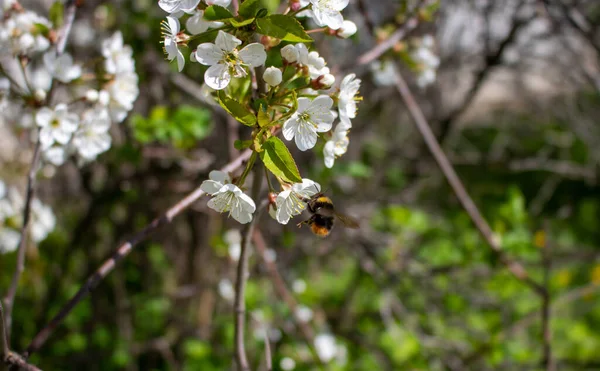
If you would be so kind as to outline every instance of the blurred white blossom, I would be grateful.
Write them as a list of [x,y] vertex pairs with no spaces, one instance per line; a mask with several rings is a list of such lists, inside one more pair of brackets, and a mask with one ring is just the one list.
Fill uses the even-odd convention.
[[67,53],[57,56],[57,52],[53,50],[44,54],[43,59],[45,67],[54,78],[63,83],[67,83],[80,77],[82,72],[81,66],[73,64],[73,58]]
[[[16,188],[7,186],[4,182],[0,180],[0,253],[9,253],[17,249],[20,239],[20,230],[22,226],[23,219],[22,215],[24,204],[24,199]],[[56,219],[50,207],[46,206],[39,199],[35,198],[31,201],[31,215],[29,233],[33,242],[38,243],[44,240],[55,227],[56,223]]]
[[83,162],[88,162],[94,160],[100,154],[108,150],[111,145],[111,138],[109,131],[111,123],[108,112],[105,108],[97,107],[94,109],[86,110],[82,115],[81,123],[73,138],[73,146]]
[[230,280],[226,279],[223,279],[219,281],[218,285],[218,289],[219,293],[225,300],[229,301],[233,301],[235,297],[235,292],[232,284]]
[[15,12],[10,12],[9,16],[1,21],[0,26],[0,55],[9,56],[29,55],[33,53],[45,51],[50,46],[50,42],[43,33],[44,28],[49,29],[53,27],[49,20],[29,10]]

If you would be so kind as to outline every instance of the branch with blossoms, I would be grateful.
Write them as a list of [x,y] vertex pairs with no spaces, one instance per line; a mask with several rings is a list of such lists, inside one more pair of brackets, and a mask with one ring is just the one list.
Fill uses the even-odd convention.
[[56,221],[52,210],[35,197],[37,173],[41,167],[59,167],[72,158],[79,166],[85,166],[111,147],[110,126],[124,121],[139,93],[131,47],[125,46],[119,32],[103,41],[100,53],[104,57],[98,66],[92,64],[87,71],[65,51],[67,41],[76,12],[76,4],[73,0],[63,4],[59,2],[53,6],[54,18],[50,20],[32,11],[26,9],[16,0],[2,2],[0,9],[0,101],[2,121],[11,131],[24,133],[33,150],[28,176],[26,193],[24,199],[16,187],[0,180],[0,253],[8,253],[17,250],[17,261],[11,284],[4,298],[5,309],[4,313],[6,334],[10,336],[13,306],[20,278],[25,266],[26,249],[30,247],[29,239],[35,244],[41,242],[54,229]]
[[[313,40],[310,35],[321,32],[327,35],[347,38],[357,31],[353,22],[344,20],[341,13],[349,1],[291,1],[283,14],[271,14],[256,0],[242,1],[235,15],[229,8],[230,1],[160,0],[158,5],[169,14],[161,25],[164,49],[167,59],[176,63],[179,71],[183,70],[187,60],[207,67],[204,76],[204,84],[212,99],[240,124],[252,129],[251,136],[235,143],[236,150],[250,149],[252,153],[241,174],[230,174],[220,171],[212,171],[200,188],[211,196],[207,206],[220,213],[226,213],[241,224],[254,225],[253,220],[262,180],[258,177],[264,172],[253,170],[260,162],[264,168],[270,195],[269,214],[281,224],[285,224],[308,208],[305,200],[321,191],[319,183],[302,177],[288,146],[292,141],[299,151],[313,150],[320,136],[325,140],[323,154],[326,167],[331,168],[339,157],[347,151],[352,119],[356,117],[358,93],[361,81],[352,74],[345,77],[337,88],[333,88],[336,80],[324,59],[311,46]],[[244,290],[247,273],[247,260],[241,257],[237,268],[235,318],[235,358],[239,370],[249,370],[249,365],[245,352],[244,339],[245,313]],[[242,256],[246,256],[252,232],[252,227],[245,229]],[[254,173],[253,198],[246,194],[246,181],[250,173]],[[308,30],[296,17],[309,17],[316,29]],[[277,180],[274,188],[271,176]],[[340,121],[334,126],[336,118]]]

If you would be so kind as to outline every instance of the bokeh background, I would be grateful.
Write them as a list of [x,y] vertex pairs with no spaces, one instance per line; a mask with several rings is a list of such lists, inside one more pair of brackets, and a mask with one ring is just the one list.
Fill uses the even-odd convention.
[[[445,0],[433,5],[418,1],[351,1],[343,16],[358,24],[358,33],[346,41],[315,34],[316,46],[338,79],[354,71],[362,80],[358,118],[353,123],[348,153],[327,170],[320,150],[302,153],[292,149],[302,175],[321,183],[338,208],[362,221],[359,231],[336,227],[329,238],[320,239],[294,225],[280,226],[265,214],[258,224],[265,245],[253,247],[246,299],[248,313],[247,350],[254,369],[265,370],[265,331],[269,338],[274,370],[600,370],[600,189],[598,183],[600,147],[600,4],[594,0],[517,0],[493,1]],[[27,263],[15,305],[12,346],[20,352],[100,264],[126,239],[206,179],[210,170],[223,166],[240,152],[232,148],[233,140],[249,138],[249,131],[230,122],[220,108],[203,101],[200,91],[204,69],[189,63],[181,74],[163,58],[159,23],[166,15],[153,0],[86,1],[79,8],[67,49],[80,61],[98,52],[98,39],[121,29],[126,43],[133,46],[141,93],[129,118],[113,130],[113,147],[93,163],[80,169],[73,162],[58,169],[43,169],[38,185],[38,195],[57,215],[57,227],[43,243],[28,248]],[[47,370],[233,370],[233,291],[241,225],[208,209],[204,198],[137,248],[66,319],[31,362]],[[473,226],[426,147],[393,82],[382,71],[395,69],[404,76],[445,152],[508,255],[521,263],[549,293],[549,340],[543,337],[543,299],[509,272]],[[30,142],[5,125],[0,127],[0,177],[24,188],[31,152]],[[359,65],[357,59],[406,22],[418,8],[419,25],[382,57],[383,66]],[[440,62],[423,82],[424,67],[412,53],[430,35],[434,40],[431,50]],[[6,291],[15,265],[15,253],[0,255],[0,291]],[[23,2],[45,14],[51,3]],[[263,5],[275,10],[280,2],[268,0]],[[312,354],[307,344],[315,344],[317,354]]]

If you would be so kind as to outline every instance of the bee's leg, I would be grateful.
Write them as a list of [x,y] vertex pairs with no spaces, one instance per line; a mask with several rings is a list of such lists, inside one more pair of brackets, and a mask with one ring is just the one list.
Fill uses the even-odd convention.
[[297,224],[297,227],[299,228],[303,227],[301,226],[305,224],[309,225],[312,224],[314,216],[314,215],[312,216],[308,219],[301,222]]

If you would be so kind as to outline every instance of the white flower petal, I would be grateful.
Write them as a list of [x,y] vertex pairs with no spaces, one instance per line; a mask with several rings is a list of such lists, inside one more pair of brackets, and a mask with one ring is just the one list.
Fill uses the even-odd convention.
[[209,178],[214,181],[222,183],[222,184],[231,183],[231,179],[229,175],[225,172],[218,170],[212,170],[209,174]]
[[216,90],[221,90],[227,87],[227,86],[231,80],[231,76],[226,65],[221,64],[217,64],[212,66],[206,71],[204,76],[205,82],[208,86]]
[[212,195],[212,194],[216,193],[222,188],[223,184],[219,182],[211,180],[205,180],[201,185],[201,190],[202,190],[208,194]]
[[299,150],[305,151],[314,147],[317,141],[317,135],[315,131],[308,125],[299,125],[298,130],[295,135],[295,142]]
[[296,129],[298,125],[298,120],[294,117],[292,117],[285,122],[282,129],[283,135],[286,140],[292,140],[296,132]]
[[212,43],[204,43],[197,46],[195,54],[196,60],[201,64],[210,66],[218,64],[223,58],[223,51],[214,44]]
[[221,30],[220,29],[216,38],[215,43],[217,47],[224,51],[229,52],[233,51],[237,46],[241,45],[242,42],[234,36]]
[[168,26],[173,37],[174,36],[180,31],[180,23],[178,19],[170,16],[166,16],[167,20]]
[[265,62],[267,57],[264,46],[259,43],[252,43],[243,48],[239,53],[239,57],[242,59],[244,63],[248,64],[254,67],[262,66]]

